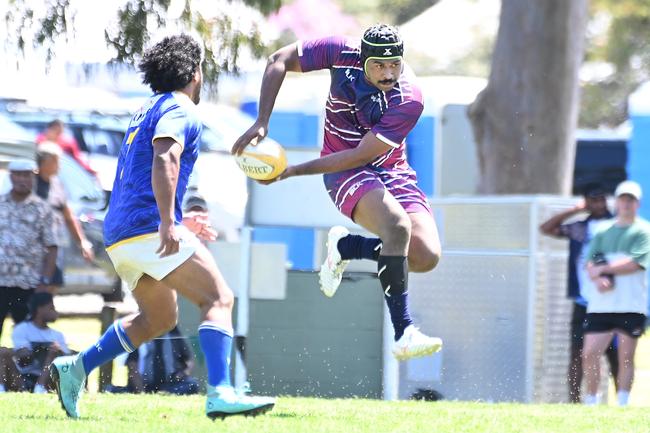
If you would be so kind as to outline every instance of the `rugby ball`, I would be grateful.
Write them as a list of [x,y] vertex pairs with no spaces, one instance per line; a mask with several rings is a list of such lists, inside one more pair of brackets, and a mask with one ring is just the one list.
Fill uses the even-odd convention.
[[256,144],[249,144],[241,154],[236,156],[236,161],[239,167],[248,177],[258,180],[271,180],[278,176],[286,169],[287,165],[286,153],[283,148],[276,142],[268,140],[264,140]]

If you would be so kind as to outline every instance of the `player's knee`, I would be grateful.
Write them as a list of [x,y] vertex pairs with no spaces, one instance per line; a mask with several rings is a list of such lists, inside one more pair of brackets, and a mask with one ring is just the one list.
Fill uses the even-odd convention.
[[434,269],[439,263],[441,254],[439,250],[426,249],[422,249],[409,255],[409,270],[413,272],[423,273],[428,272]]
[[389,226],[386,231],[386,233],[381,236],[382,242],[385,244],[402,247],[407,245],[410,239],[411,231],[411,223],[408,217],[404,216],[395,219]]
[[178,313],[176,309],[172,310],[166,311],[161,311],[154,317],[145,317],[147,332],[149,338],[155,338],[168,332],[176,326],[178,317]]
[[157,322],[155,328],[155,333],[157,336],[162,335],[170,331],[177,325],[178,315],[177,311],[162,316]]
[[225,309],[232,310],[234,303],[234,295],[232,291],[228,288],[227,290],[221,290],[216,298],[212,300],[212,305],[220,309]]

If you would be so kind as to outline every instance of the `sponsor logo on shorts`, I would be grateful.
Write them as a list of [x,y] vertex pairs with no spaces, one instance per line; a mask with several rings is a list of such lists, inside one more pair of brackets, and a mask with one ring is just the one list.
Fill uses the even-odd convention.
[[362,182],[357,182],[350,187],[347,192],[348,195],[352,195],[362,186]]

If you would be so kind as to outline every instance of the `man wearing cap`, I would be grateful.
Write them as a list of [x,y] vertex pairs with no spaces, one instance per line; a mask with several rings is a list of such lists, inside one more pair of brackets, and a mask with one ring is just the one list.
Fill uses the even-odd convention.
[[623,181],[615,190],[617,218],[600,226],[589,247],[587,269],[591,284],[586,284],[582,294],[588,300],[583,352],[583,369],[587,384],[587,394],[584,399],[585,404],[598,404],[597,392],[600,379],[600,370],[599,359],[615,335],[617,339],[619,356],[618,389],[617,397],[619,405],[623,406],[627,405],[634,375],[634,356],[639,337],[644,333],[648,303],[647,280],[646,271],[650,265],[650,224],[638,216],[638,212],[642,193],[640,186],[634,181]]
[[28,390],[32,388],[34,393],[46,393],[49,376],[47,366],[58,356],[70,353],[63,334],[49,327],[49,323],[56,321],[58,314],[54,307],[53,296],[47,292],[37,292],[32,295],[29,302],[29,309],[30,319],[22,322],[15,326],[12,335],[14,350],[14,358]]
[[8,166],[12,188],[10,192],[0,197],[0,336],[5,317],[10,313],[15,323],[21,322],[28,315],[27,301],[35,290],[44,290],[50,285],[55,269],[57,249],[52,211],[49,205],[33,194],[35,163],[29,160],[13,160]]
[[231,152],[238,155],[252,142],[259,142],[267,135],[269,122],[274,103],[287,71],[304,72],[325,69],[329,70],[331,81],[325,114],[323,147],[320,158],[289,167],[272,182],[295,176],[322,174],[325,187],[332,201],[340,212],[376,236],[372,238],[350,234],[346,228],[339,226],[331,227],[327,241],[327,256],[320,270],[320,289],[326,297],[333,297],[339,287],[344,269],[351,259],[369,259],[377,262],[377,271],[382,291],[376,294],[384,297],[394,330],[393,354],[398,361],[429,355],[442,349],[442,340],[425,335],[413,324],[408,307],[408,272],[427,272],[435,268],[440,258],[441,248],[436,225],[426,196],[417,185],[416,173],[407,162],[406,137],[416,124],[424,108],[422,94],[412,69],[403,61],[404,44],[396,28],[385,24],[378,24],[366,29],[360,41],[352,41],[342,37],[332,37],[301,41],[285,46],[270,56],[262,82],[257,120],[234,144]]
[[[567,379],[569,390],[569,402],[574,403],[581,403],[582,365],[582,351],[584,335],[583,326],[587,308],[587,302],[581,294],[581,287],[588,278],[584,267],[589,243],[598,225],[613,217],[607,208],[606,191],[600,183],[590,183],[583,188],[583,200],[574,207],[553,216],[540,226],[540,231],[546,235],[569,240],[568,280],[567,289],[567,296],[574,301],[570,332],[571,342],[569,368],[567,374]],[[610,345],[606,351],[611,373],[615,382],[618,369],[618,361],[615,345]],[[587,213],[587,218],[570,221],[579,215]]]

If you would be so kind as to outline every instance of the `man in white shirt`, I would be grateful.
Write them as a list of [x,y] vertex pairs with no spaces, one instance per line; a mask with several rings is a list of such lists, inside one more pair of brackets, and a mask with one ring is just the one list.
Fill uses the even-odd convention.
[[598,404],[597,391],[600,379],[600,368],[599,359],[615,334],[618,340],[619,365],[618,378],[618,401],[621,406],[627,405],[634,375],[634,356],[639,337],[644,333],[648,303],[647,269],[650,265],[650,223],[638,216],[642,190],[636,182],[625,181],[618,186],[615,193],[617,215],[615,220],[602,226],[601,230],[596,233],[589,246],[587,269],[591,282],[582,293],[588,303],[585,324],[585,336],[583,352],[583,368],[587,383],[587,394],[584,399],[585,404]]
[[14,356],[20,372],[25,380],[26,387],[32,387],[34,393],[47,393],[49,375],[47,366],[58,356],[70,353],[62,333],[49,327],[48,323],[54,322],[58,318],[58,314],[54,307],[52,294],[45,292],[38,292],[33,294],[29,302],[30,320],[19,323],[14,328],[12,336],[14,347]]

